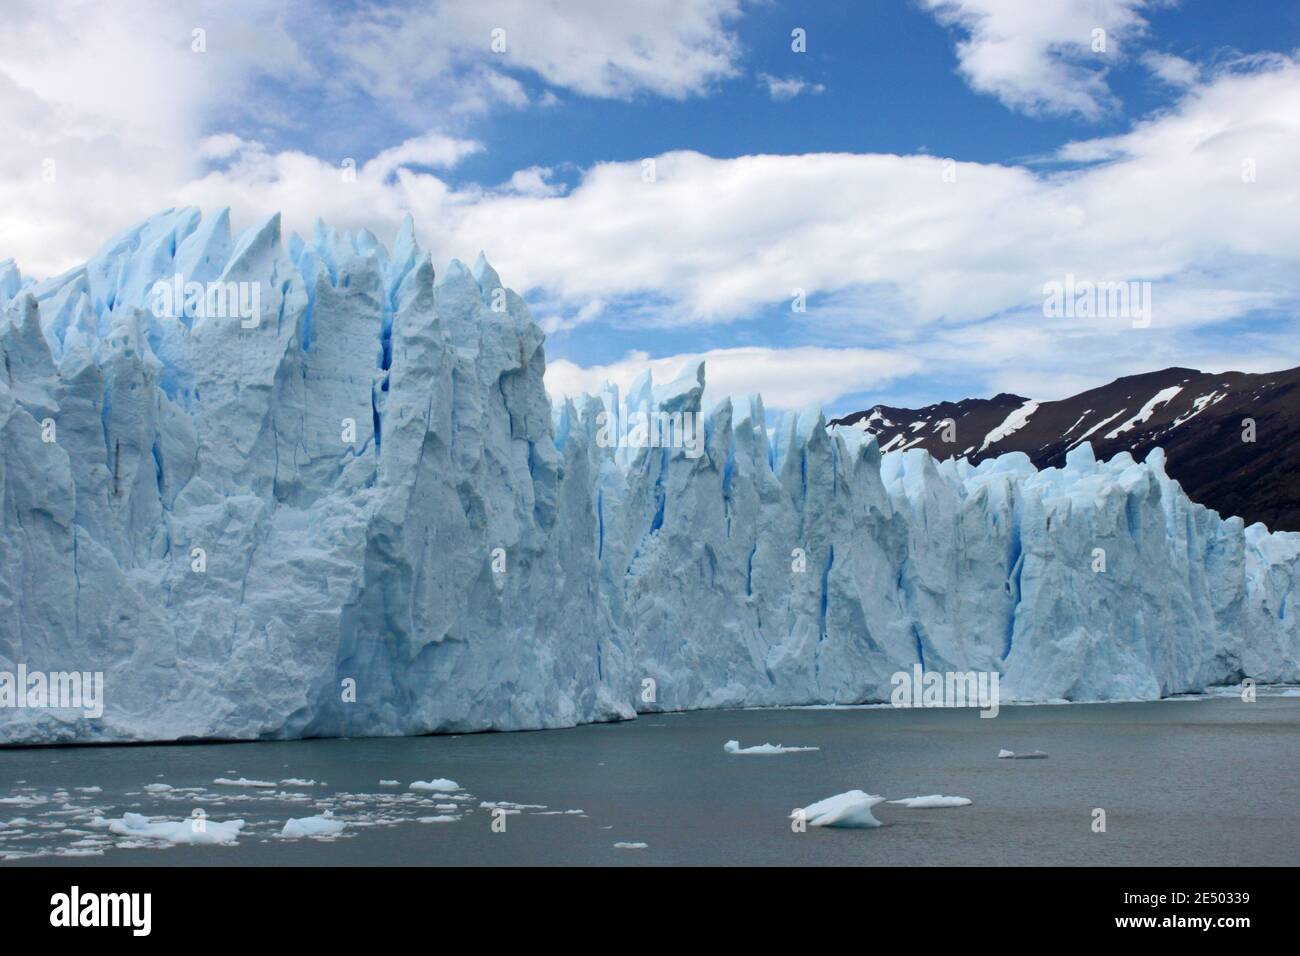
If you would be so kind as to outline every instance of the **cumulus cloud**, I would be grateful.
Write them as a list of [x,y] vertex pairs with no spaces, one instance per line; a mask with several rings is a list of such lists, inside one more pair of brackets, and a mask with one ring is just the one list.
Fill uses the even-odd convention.
[[824,92],[825,88],[822,84],[809,82],[797,77],[782,78],[765,73],[759,73],[758,78],[760,82],[766,89],[772,100],[779,101],[784,101],[792,99],[804,93],[818,94]]
[[591,97],[624,98],[643,92],[679,99],[700,92],[714,81],[736,75],[740,47],[729,25],[740,13],[738,0],[640,0],[633,18],[626,7],[601,0],[572,0],[564,5],[561,17],[551,5],[522,0],[477,0],[471,3],[438,0],[427,4],[365,7],[359,19],[350,19],[337,47],[352,79],[379,99],[408,99],[428,93],[445,98],[448,92],[477,106],[496,97],[517,103],[525,95],[510,71],[528,71],[548,84]]
[[1150,51],[1142,55],[1142,63],[1161,81],[1173,87],[1188,88],[1194,85],[1200,77],[1200,68],[1189,60],[1170,54]]
[[1153,4],[1148,0],[927,0],[919,0],[943,24],[965,35],[956,46],[960,73],[974,90],[994,96],[1010,108],[1030,114],[1064,114],[1095,120],[1115,108],[1116,102],[1107,84],[1106,73],[1126,41],[1143,35],[1147,25],[1141,11]]

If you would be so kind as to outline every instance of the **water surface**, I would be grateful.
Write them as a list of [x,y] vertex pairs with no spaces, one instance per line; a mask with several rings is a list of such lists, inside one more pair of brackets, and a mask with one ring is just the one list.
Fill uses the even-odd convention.
[[[1300,865],[1300,696],[1265,696],[1252,704],[1229,698],[1087,705],[1004,707],[996,719],[981,719],[975,710],[813,709],[722,711],[643,716],[635,721],[530,733],[142,747],[86,747],[0,750],[0,819],[0,845],[8,865],[330,865],[609,864],[912,865],[1059,864],[1073,865]],[[923,810],[883,804],[874,811],[885,825],[875,830],[790,830],[790,810],[851,788],[896,798],[937,793],[971,798],[969,808]],[[162,846],[109,834],[101,821],[130,812],[181,820],[197,805],[213,820],[247,820],[237,846]],[[286,820],[326,811],[350,823],[339,838],[283,840],[278,835]],[[727,755],[723,743],[819,746],[818,751],[771,756]],[[411,792],[410,781],[449,777],[465,788],[453,796]],[[214,779],[240,777],[277,783],[271,790],[217,785]],[[1047,751],[1047,760],[997,760],[1001,749]],[[510,806],[503,833],[494,832],[487,802]],[[1106,811],[1106,833],[1092,832],[1094,807]],[[143,785],[164,782],[178,790],[146,793]],[[619,843],[647,843],[644,849],[617,849]]]

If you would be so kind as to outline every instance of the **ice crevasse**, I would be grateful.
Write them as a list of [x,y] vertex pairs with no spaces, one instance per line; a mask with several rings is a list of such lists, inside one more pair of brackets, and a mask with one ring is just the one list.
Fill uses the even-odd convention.
[[[892,674],[907,669],[998,671],[1004,700],[1155,698],[1249,677],[1271,683],[1300,681],[1300,617],[1291,598],[1300,570],[1300,533],[1273,533],[1191,503],[1164,471],[1162,453],[1101,463],[1081,444],[1062,468],[1036,471],[1024,456],[938,462],[920,450],[881,455],[873,439],[828,431],[819,412],[767,416],[760,399],[702,409],[703,366],[664,386],[645,376],[628,389],[552,404],[544,387],[543,333],[485,260],[436,273],[407,219],[390,253],[369,231],[282,237],[278,215],[233,236],[228,216],[184,208],[157,215],[112,239],[86,264],[39,283],[0,262],[0,671],[103,672],[103,713],[0,706],[0,742],[273,738],[555,727],[672,709],[889,700]],[[610,449],[597,440],[601,423],[629,408],[703,415],[703,453],[680,448]],[[173,279],[257,287],[256,323],[189,310],[157,316],[150,290]]]

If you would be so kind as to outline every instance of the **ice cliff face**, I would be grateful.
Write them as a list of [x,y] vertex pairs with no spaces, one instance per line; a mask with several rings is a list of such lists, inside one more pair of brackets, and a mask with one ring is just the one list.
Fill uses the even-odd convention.
[[[770,429],[760,401],[702,411],[703,368],[659,389],[648,380],[553,409],[543,386],[543,334],[482,257],[471,271],[456,261],[438,278],[407,222],[391,254],[369,233],[282,238],[276,216],[232,238],[228,218],[186,209],[164,213],[116,237],[81,268],[37,284],[0,262],[0,670],[104,672],[104,714],[0,706],[0,742],[390,734],[561,726],[664,709],[889,699],[891,674],[909,668],[999,671],[1004,698],[1152,698],[1239,679],[1300,681],[1300,625],[1290,597],[1300,572],[1300,534],[1271,534],[1191,503],[1164,473],[1162,456],[1097,463],[1082,445],[1063,469],[1038,472],[1018,453],[972,467],[914,451],[881,457],[874,442],[827,431],[820,415],[782,416]],[[600,430],[627,408],[703,416],[702,448],[606,448]],[[236,289],[256,315],[219,315],[183,298],[172,314],[156,308],[156,282]]]

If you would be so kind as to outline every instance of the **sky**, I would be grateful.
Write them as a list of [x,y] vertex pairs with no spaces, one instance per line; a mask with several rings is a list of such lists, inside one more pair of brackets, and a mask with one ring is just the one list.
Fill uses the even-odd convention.
[[[390,244],[408,211],[437,268],[484,253],[546,331],[547,387],[557,396],[629,381],[648,366],[660,381],[703,359],[709,401],[761,391],[769,408],[821,406],[836,415],[878,403],[911,406],[1007,391],[1046,401],[1156,367],[1263,371],[1300,366],[1300,3],[1289,0],[872,0],[856,3],[767,0],[487,0],[409,3],[147,0],[5,0],[6,42],[0,60],[0,255],[41,279],[85,261],[110,235],[169,206],[229,207],[236,229],[281,211],[285,229],[308,234],[318,216],[339,230],[367,228]],[[1150,321],[1047,313],[1045,289],[1070,281],[1149,283]]]

